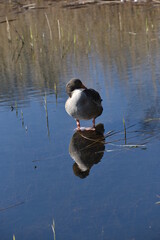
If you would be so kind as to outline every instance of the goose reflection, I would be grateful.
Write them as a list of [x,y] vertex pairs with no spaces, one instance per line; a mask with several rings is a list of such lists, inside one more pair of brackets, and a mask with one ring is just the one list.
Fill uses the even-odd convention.
[[75,175],[81,178],[84,178],[88,176],[93,165],[99,163],[102,158],[104,153],[105,147],[104,129],[104,125],[100,123],[100,124],[96,125],[95,130],[96,131],[90,130],[78,131],[74,133],[70,142],[69,149],[69,153],[71,157],[75,162],[73,165],[73,170]]

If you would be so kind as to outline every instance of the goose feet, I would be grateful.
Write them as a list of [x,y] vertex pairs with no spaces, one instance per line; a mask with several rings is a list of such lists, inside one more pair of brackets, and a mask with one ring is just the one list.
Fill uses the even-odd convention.
[[76,120],[77,128],[74,130],[81,131],[87,131],[91,130],[95,131],[96,130],[95,127],[95,117],[92,122],[93,124],[93,126],[91,127],[86,127],[88,128],[84,127],[80,127],[80,122],[77,118]]

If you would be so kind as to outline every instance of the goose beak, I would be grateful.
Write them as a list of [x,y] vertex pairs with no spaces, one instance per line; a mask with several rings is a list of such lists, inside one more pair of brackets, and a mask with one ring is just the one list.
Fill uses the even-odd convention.
[[86,87],[85,87],[82,83],[81,88],[86,89],[88,88]]

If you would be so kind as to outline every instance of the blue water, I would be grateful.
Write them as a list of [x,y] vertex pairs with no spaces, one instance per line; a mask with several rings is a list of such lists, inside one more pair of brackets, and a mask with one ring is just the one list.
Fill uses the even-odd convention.
[[[24,83],[18,87],[12,82],[6,86],[4,83],[5,79],[4,75],[0,74],[0,80],[3,86],[0,97],[1,101],[0,106],[0,183],[0,239],[7,240],[12,238],[14,233],[16,239],[54,239],[51,225],[54,218],[55,224],[56,239],[90,240],[111,239],[118,240],[125,239],[148,240],[160,238],[159,222],[160,218],[160,206],[154,203],[159,202],[160,186],[159,174],[160,164],[159,158],[160,150],[159,146],[160,128],[160,108],[159,103],[160,83],[159,60],[160,62],[159,39],[157,48],[151,41],[148,52],[143,53],[145,47],[137,37],[134,42],[143,52],[134,52],[134,47],[132,54],[136,55],[137,62],[135,63],[127,50],[121,49],[120,53],[125,55],[126,63],[121,67],[117,65],[115,49],[111,50],[112,54],[108,57],[108,49],[104,47],[103,57],[94,47],[89,55],[83,53],[79,57],[80,61],[77,65],[76,54],[69,52],[64,60],[67,68],[63,67],[61,72],[57,74],[57,94],[51,81],[51,87],[42,87],[40,83],[34,84],[35,75],[25,73],[23,77],[28,80],[28,86]],[[75,76],[81,79],[87,87],[97,89],[102,96],[104,112],[95,122],[104,124],[105,132],[113,131],[114,135],[105,138],[105,150],[103,156],[99,162],[91,167],[88,176],[82,179],[74,174],[73,167],[74,162],[69,153],[69,145],[75,131],[76,123],[65,111],[64,106],[67,96],[65,92],[65,84],[70,78]],[[82,121],[82,126],[90,126],[91,122]],[[31,71],[36,72],[31,61],[30,65]],[[125,139],[123,118],[126,126],[126,139]],[[125,38],[122,47],[128,46]],[[114,36],[114,32],[108,33]]]

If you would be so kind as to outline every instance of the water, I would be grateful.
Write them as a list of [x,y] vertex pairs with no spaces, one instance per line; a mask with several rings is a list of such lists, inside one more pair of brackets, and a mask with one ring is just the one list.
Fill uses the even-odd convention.
[[[160,217],[160,206],[154,203],[159,202],[160,186],[159,174],[160,164],[159,160],[160,116],[159,96],[160,88],[160,74],[159,70],[160,54],[160,30],[159,7],[151,5],[98,5],[79,8],[61,7],[61,3],[52,3],[48,9],[48,3],[40,2],[41,8],[35,9],[13,8],[11,3],[9,10],[2,3],[1,12],[1,22],[7,18],[9,22],[0,23],[0,87],[0,126],[1,131],[0,142],[0,190],[1,194],[0,203],[0,229],[1,239],[8,240],[15,234],[16,239],[54,239],[51,225],[54,218],[55,223],[56,239],[97,239],[112,239],[116,240],[127,239],[159,239],[160,235],[159,225]],[[67,96],[65,92],[65,85],[71,77],[79,77],[86,86],[97,89],[103,98],[103,113],[95,122],[104,124],[105,134],[112,131],[105,139],[106,144],[99,143],[90,148],[86,136],[78,138],[79,145],[74,145],[76,123],[65,111],[64,106]],[[82,164],[88,174],[80,174],[72,157],[71,144],[75,149],[77,155],[82,143],[86,150]],[[92,121],[82,122],[82,126],[90,126]],[[95,159],[95,149],[101,151]],[[127,130],[125,139],[124,122]],[[92,132],[90,138],[94,138]]]

